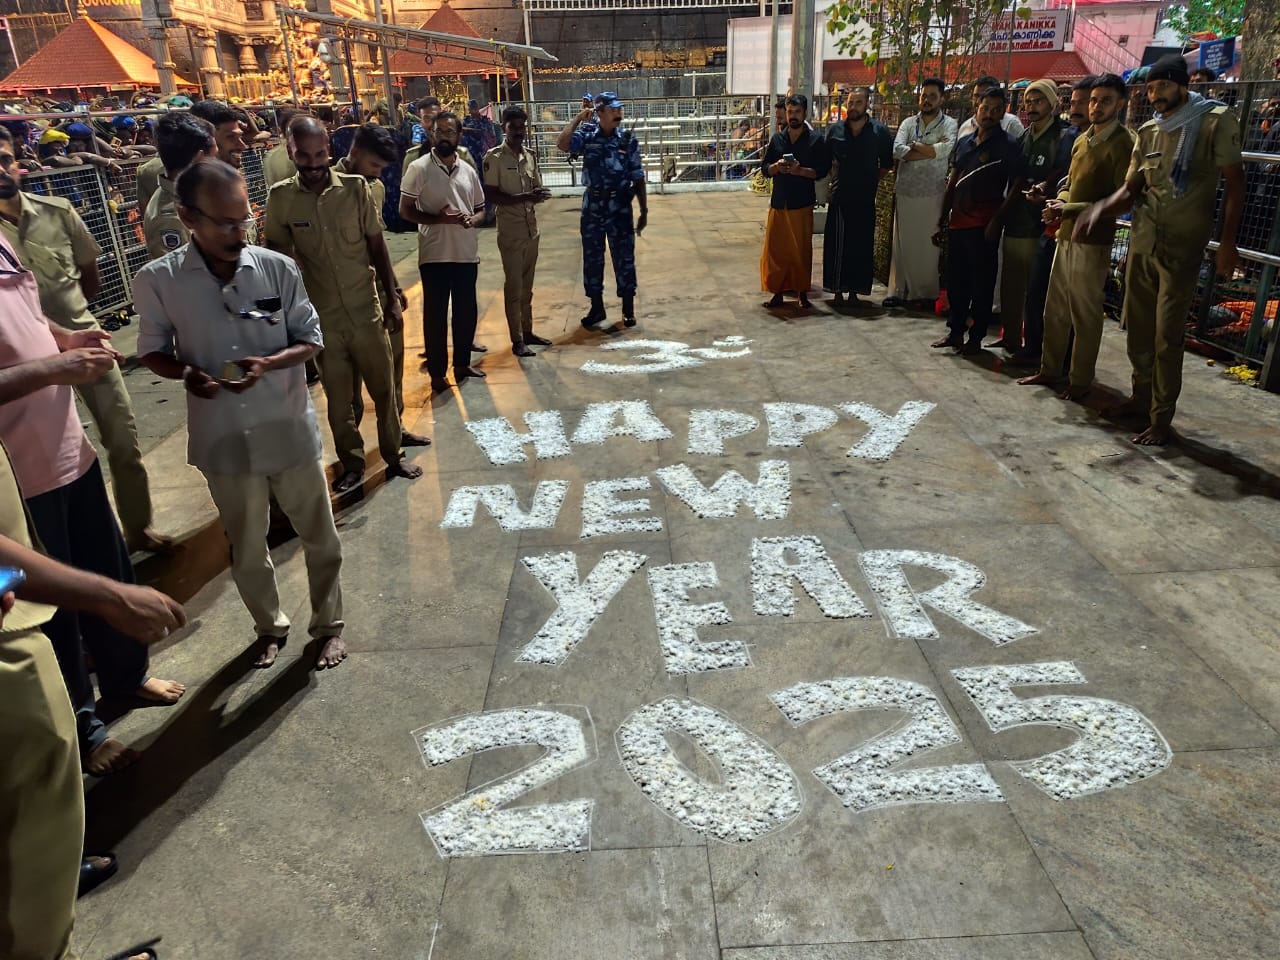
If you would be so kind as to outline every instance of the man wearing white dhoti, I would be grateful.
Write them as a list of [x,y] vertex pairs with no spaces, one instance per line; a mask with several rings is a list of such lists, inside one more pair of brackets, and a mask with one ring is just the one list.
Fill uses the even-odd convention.
[[886,307],[911,305],[931,309],[939,293],[938,249],[933,243],[929,225],[937,222],[940,216],[950,156],[957,139],[957,121],[942,112],[945,89],[942,79],[930,78],[923,82],[919,96],[920,113],[902,121],[895,139],[893,154],[898,163],[895,185],[895,213],[891,267],[889,284],[890,294],[883,302]]

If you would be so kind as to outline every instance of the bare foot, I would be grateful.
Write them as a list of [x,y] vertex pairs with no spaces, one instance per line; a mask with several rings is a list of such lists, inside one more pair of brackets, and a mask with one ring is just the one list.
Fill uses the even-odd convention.
[[176,704],[185,692],[185,686],[181,683],[152,677],[143,683],[134,693],[137,698],[158,704],[169,705]]
[[332,487],[335,492],[341,493],[351,489],[363,482],[363,474],[353,470],[347,470],[338,479],[333,482]]
[[122,771],[140,759],[140,753],[112,738],[108,738],[86,756],[82,763],[82,769],[91,776],[101,777]]
[[388,479],[396,477],[401,477],[407,479],[415,479],[422,476],[422,468],[414,464],[408,463],[404,461],[399,461],[398,463],[388,466],[386,470],[386,475]]
[[1164,446],[1171,438],[1172,431],[1167,427],[1152,425],[1140,434],[1130,439],[1133,443],[1146,446]]
[[430,446],[432,441],[429,438],[406,431],[402,431],[401,446]]
[[347,658],[347,650],[344,640],[339,636],[323,638],[321,650],[316,662],[316,669],[320,670],[335,667]]
[[175,549],[176,541],[172,538],[159,533],[151,527],[147,527],[140,532],[129,536],[127,540],[127,546],[131,552],[139,552],[166,553]]
[[1021,385],[1055,385],[1056,379],[1044,373],[1038,372],[1035,374],[1020,378],[1016,382]]
[[1059,398],[1066,401],[1075,402],[1082,402],[1089,394],[1091,388],[1085,387],[1069,386],[1058,394]]
[[262,635],[257,639],[261,646],[261,652],[253,664],[254,668],[264,669],[273,665],[279,654],[280,649],[285,645],[287,638]]

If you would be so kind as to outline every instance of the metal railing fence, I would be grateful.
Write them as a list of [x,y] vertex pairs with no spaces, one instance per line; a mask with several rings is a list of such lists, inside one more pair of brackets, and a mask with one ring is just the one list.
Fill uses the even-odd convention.
[[[1244,214],[1237,238],[1241,264],[1230,279],[1214,277],[1215,241],[1207,246],[1195,303],[1189,321],[1189,335],[1261,367],[1260,384],[1280,393],[1280,356],[1277,349],[1280,306],[1280,111],[1280,80],[1218,85],[1204,91],[1226,100],[1241,123],[1246,187]],[[639,141],[647,178],[657,193],[670,184],[725,184],[750,178],[756,172],[773,123],[772,103],[765,96],[627,100],[625,124]],[[69,198],[103,249],[99,261],[103,289],[91,307],[100,318],[129,308],[132,300],[131,278],[147,259],[136,195],[136,171],[141,161],[121,161],[117,168],[77,167],[26,173],[24,190]],[[574,187],[580,183],[580,168],[556,149],[555,141],[563,125],[581,109],[578,101],[523,103],[532,120],[529,144],[538,156],[548,187]],[[888,280],[893,218],[893,177],[883,179],[877,195],[875,273],[882,283]],[[1112,252],[1106,299],[1108,313],[1118,317],[1123,299],[1123,276],[1128,253],[1128,221],[1123,219]],[[246,152],[243,167],[253,211],[261,218],[267,191],[262,172],[262,148]],[[1133,87],[1126,122],[1135,128],[1152,116],[1142,85]],[[841,119],[841,104],[820,97],[814,103],[814,127]],[[877,104],[872,112],[893,130],[910,109]],[[967,112],[966,97],[953,94],[948,109],[957,118]],[[398,203],[398,181],[388,178],[388,209]],[[1221,231],[1221,189],[1214,236]],[[1013,91],[1015,112],[1020,91]]]

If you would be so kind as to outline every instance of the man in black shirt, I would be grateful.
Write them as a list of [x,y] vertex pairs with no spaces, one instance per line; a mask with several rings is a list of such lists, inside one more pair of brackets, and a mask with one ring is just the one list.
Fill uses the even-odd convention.
[[830,127],[826,132],[825,140],[831,163],[831,194],[824,235],[823,288],[834,293],[833,304],[843,305],[843,295],[848,291],[852,305],[858,303],[858,294],[870,294],[873,282],[876,197],[879,183],[893,166],[893,135],[881,124],[868,116],[870,88],[858,87],[851,91],[847,100],[845,120]]
[[787,129],[775,134],[771,140],[762,165],[762,173],[774,179],[760,265],[762,288],[773,295],[764,305],[768,310],[783,306],[783,291],[797,291],[800,307],[806,309],[810,306],[808,295],[812,271],[813,208],[816,200],[814,182],[828,173],[829,161],[823,137],[807,127],[808,102],[806,96],[795,94],[786,99]]
[[[981,95],[976,116],[977,131],[960,138],[953,156],[934,242],[940,244],[945,229],[948,243],[947,287],[950,304],[949,334],[931,344],[935,348],[949,347],[966,354],[976,354],[982,350],[982,342],[992,318],[994,292],[998,269],[1001,218],[1007,208],[1006,193],[1010,180],[1017,176],[1021,153],[1016,140],[1002,130],[1001,121],[1007,107],[1004,89],[992,86]],[[965,334],[970,314],[974,320],[966,343]]]

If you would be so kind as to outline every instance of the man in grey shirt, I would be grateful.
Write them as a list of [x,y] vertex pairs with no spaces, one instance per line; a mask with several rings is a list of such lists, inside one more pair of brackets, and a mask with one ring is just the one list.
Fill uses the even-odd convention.
[[290,257],[245,243],[245,232],[253,221],[240,171],[218,160],[201,160],[186,169],[175,184],[178,214],[191,233],[191,242],[143,267],[134,280],[135,306],[141,322],[137,352],[146,366],[160,376],[184,381],[188,395],[188,461],[203,473],[231,544],[233,579],[254,621],[261,648],[256,666],[270,667],[284,643],[291,623],[280,608],[277,584],[267,545],[269,498],[273,495],[299,535],[306,556],[312,611],[309,633],[320,645],[316,669],[335,666],[346,658],[339,577],[343,554],[332,515],[316,417],[302,368],[323,346],[317,313],[307,297],[299,271]]

